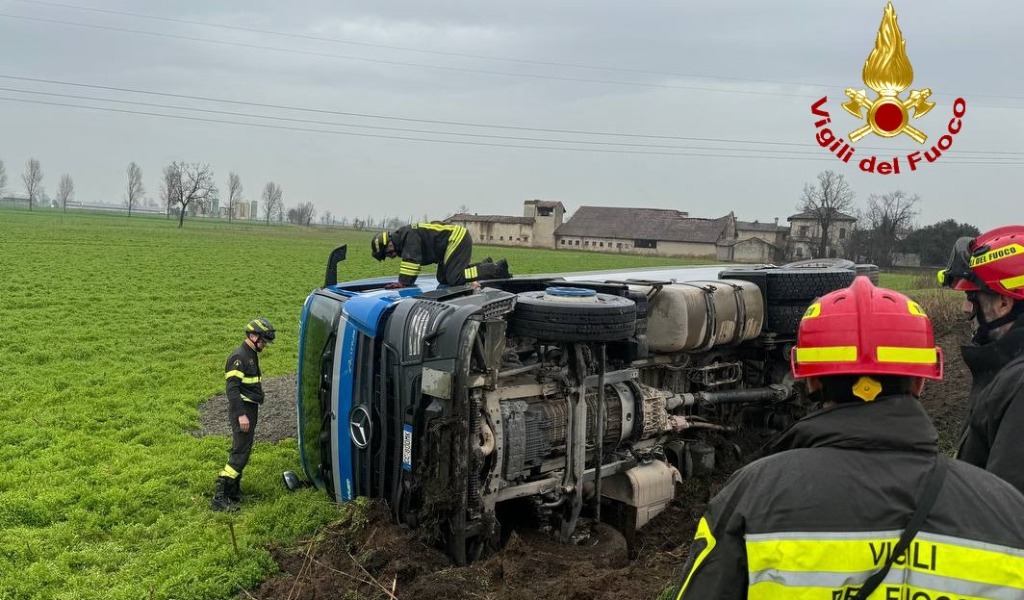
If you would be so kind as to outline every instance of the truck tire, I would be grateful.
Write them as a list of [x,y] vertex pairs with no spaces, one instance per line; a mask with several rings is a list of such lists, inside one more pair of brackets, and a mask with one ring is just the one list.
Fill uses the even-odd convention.
[[621,296],[599,293],[583,288],[556,287],[543,291],[533,291],[517,294],[516,306],[508,322],[510,332],[523,336],[545,341],[562,342],[594,342],[623,340],[633,335],[636,323],[637,304],[632,300]]
[[855,274],[858,276],[863,275],[868,276],[872,283],[877,286],[879,281],[879,268],[873,264],[856,264],[854,267]]
[[822,258],[818,259],[806,259],[785,264],[780,268],[839,268],[852,270],[856,266],[854,262],[847,259],[831,258]]
[[810,303],[783,304],[775,304],[767,306],[765,330],[774,333],[788,335],[797,333],[800,322]]
[[794,303],[808,301],[835,290],[849,286],[855,278],[855,271],[838,268],[808,268],[789,269],[781,268],[759,269],[737,269],[722,271],[719,275],[719,279],[739,279],[755,282],[761,289],[767,307],[781,303]]

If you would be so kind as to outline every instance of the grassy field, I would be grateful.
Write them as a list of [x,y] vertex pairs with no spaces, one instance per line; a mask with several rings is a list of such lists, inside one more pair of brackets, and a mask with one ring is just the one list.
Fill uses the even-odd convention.
[[[239,515],[227,516],[208,510],[215,475],[227,458],[228,438],[195,436],[200,402],[223,390],[223,364],[229,351],[241,341],[242,326],[255,315],[268,316],[278,328],[278,340],[261,358],[265,377],[295,371],[299,313],[306,295],[321,282],[328,251],[344,242],[351,248],[339,278],[395,275],[397,262],[377,263],[368,256],[369,233],[194,220],[179,229],[174,219],[0,209],[0,405],[5,422],[0,431],[0,594],[0,600],[161,599],[227,599],[267,577],[275,567],[265,545],[313,535],[320,526],[346,515],[319,492],[287,493],[280,483],[280,472],[300,469],[295,441],[258,445],[246,473],[247,491],[255,497]],[[477,247],[474,256],[508,257],[514,274],[675,264],[680,261],[599,254]]]

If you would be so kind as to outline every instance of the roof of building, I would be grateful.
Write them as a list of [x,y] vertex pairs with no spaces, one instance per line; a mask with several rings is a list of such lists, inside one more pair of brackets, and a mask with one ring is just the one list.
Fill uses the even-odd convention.
[[534,204],[538,207],[547,208],[555,208],[561,205],[564,211],[564,207],[560,201],[551,201],[535,199],[526,201],[526,203]]
[[776,245],[759,237],[752,237],[750,238],[725,240],[719,243],[720,246],[727,246],[725,247],[735,246],[740,244],[753,243],[759,243],[776,249]]
[[581,206],[568,221],[557,228],[554,235],[563,236],[602,237],[617,239],[645,239],[663,241],[706,243],[716,243],[724,234],[732,214],[716,219],[690,218],[680,211],[665,209]]
[[[819,209],[814,209],[795,214],[788,217],[787,220],[791,221],[796,219],[813,220],[817,220],[819,215]],[[847,214],[838,211],[834,209],[831,209],[834,215],[833,220],[852,221],[856,221],[857,218]]]
[[788,227],[779,226],[777,223],[762,223],[758,221],[748,222],[736,220],[736,229],[740,231],[757,231],[771,233],[773,234],[779,231],[788,231]]
[[509,216],[503,215],[482,215],[463,213],[459,213],[446,218],[443,222],[467,222],[488,223],[519,224],[532,225],[535,220],[533,217]]

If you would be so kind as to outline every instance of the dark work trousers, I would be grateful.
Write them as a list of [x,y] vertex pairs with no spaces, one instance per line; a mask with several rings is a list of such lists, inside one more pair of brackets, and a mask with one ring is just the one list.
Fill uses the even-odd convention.
[[[436,276],[439,284],[444,285],[455,286],[465,284],[467,280],[465,271],[469,265],[472,253],[472,240],[468,231],[447,260],[442,259],[438,264]],[[469,279],[475,279],[474,276]]]
[[[251,402],[241,401],[242,412],[238,413],[232,409],[229,402],[228,416],[232,432],[232,445],[229,456],[228,465],[240,474],[248,463],[254,440],[257,422],[259,405]],[[238,421],[240,414],[247,415],[250,424],[248,432],[241,431]]]

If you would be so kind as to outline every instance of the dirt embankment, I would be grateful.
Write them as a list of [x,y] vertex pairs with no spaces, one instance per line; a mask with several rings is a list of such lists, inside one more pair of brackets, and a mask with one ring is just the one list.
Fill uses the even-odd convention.
[[[593,554],[586,550],[557,545],[543,536],[527,531],[514,535],[501,551],[478,564],[456,568],[441,551],[423,544],[414,531],[391,523],[384,508],[372,505],[368,524],[339,523],[327,530],[321,541],[292,548],[271,548],[282,573],[238,597],[261,600],[393,599],[500,600],[572,600],[653,599],[679,575],[698,521],[710,497],[715,494],[736,464],[723,463],[714,477],[685,481],[685,491],[662,513],[637,533],[636,556],[625,565],[596,566]],[[945,353],[945,372],[943,381],[928,382],[922,402],[935,421],[943,450],[950,454],[964,412],[970,377],[958,351],[966,336],[952,333],[938,340]],[[260,415],[257,438],[268,442],[295,436],[294,398],[295,376],[265,381],[269,401]],[[202,434],[229,434],[224,397],[219,395],[202,406]],[[747,448],[756,448],[763,440],[755,436],[740,443]]]

